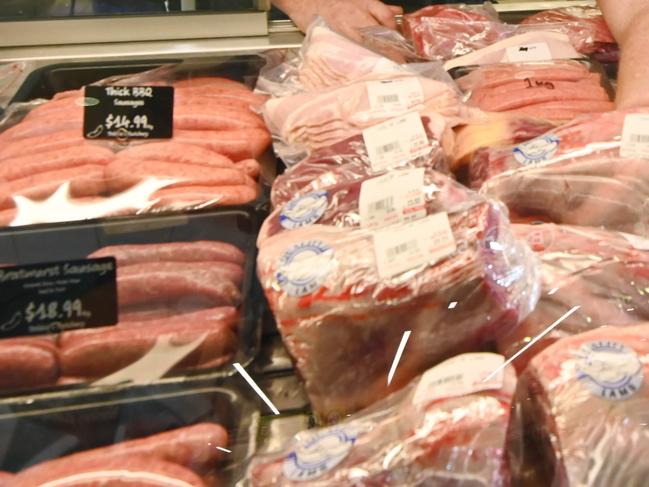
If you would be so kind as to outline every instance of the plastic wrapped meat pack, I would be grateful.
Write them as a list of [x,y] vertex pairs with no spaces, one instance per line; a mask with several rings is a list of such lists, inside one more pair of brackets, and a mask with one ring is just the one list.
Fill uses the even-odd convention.
[[[534,225],[512,225],[515,235],[527,242],[540,258],[541,296],[535,310],[510,334],[498,339],[498,350],[507,357],[511,357],[518,352],[524,350],[513,363],[518,371],[523,371],[527,363],[542,350],[561,338],[604,326],[625,327],[635,325],[649,320],[649,303],[645,293],[649,286],[649,241],[636,236],[592,228],[550,224]],[[573,313],[562,319],[575,306],[579,306]],[[560,324],[550,329],[551,325],[561,318]],[[523,349],[534,341],[533,346]]]
[[[390,391],[398,389],[428,367],[460,351],[470,351],[508,331],[533,308],[538,298],[538,286],[535,260],[526,245],[513,240],[506,215],[499,204],[473,198],[464,190],[465,199],[453,199],[455,213],[435,213],[419,220],[376,230],[334,227],[316,224],[281,233],[264,241],[258,256],[258,274],[285,343],[295,362],[314,411],[327,422],[371,404]],[[400,341],[407,330],[413,334],[391,384],[385,381]],[[441,211],[434,203],[430,211]]]
[[[84,384],[95,386],[148,383],[193,374],[231,375],[235,370],[227,367],[234,360],[245,363],[250,361],[256,350],[256,329],[259,310],[252,287],[254,263],[250,253],[254,250],[255,216],[240,210],[215,214],[206,213],[177,220],[172,216],[127,223],[117,222],[80,227],[58,228],[60,248],[50,259],[59,262],[112,257],[116,263],[117,324],[79,329],[78,325],[68,327],[64,319],[61,324],[62,332],[57,334],[29,334],[0,340],[0,360],[4,371],[0,380],[0,390],[3,394]],[[43,263],[42,253],[34,251],[49,232],[14,232],[0,236],[4,262],[20,261],[22,265]],[[3,273],[5,280],[12,277],[12,268]],[[20,252],[9,248],[15,241],[21,248]],[[21,294],[11,298],[22,303]],[[175,232],[176,238],[169,238],[168,231]],[[35,302],[37,315],[40,296]],[[26,307],[24,314],[26,322],[29,312]],[[248,226],[249,232],[240,231]]]
[[460,485],[504,487],[510,484],[504,449],[511,402],[516,383],[516,376],[511,366],[497,371],[504,361],[503,357],[493,354],[465,354],[453,358],[428,371],[403,389],[333,427],[300,432],[282,451],[254,458],[249,468],[244,486],[251,487],[280,486],[296,486],[321,487],[333,485],[344,487],[443,485]]
[[647,386],[649,342],[649,325],[645,324],[623,328],[602,328],[559,340],[532,360],[519,382],[515,420],[512,425],[511,440],[509,448],[510,464],[517,479],[530,467],[535,469],[540,485],[555,487],[572,486],[597,486],[620,487],[645,485],[647,475],[647,466],[644,457],[649,446],[649,434],[647,430],[647,411],[649,390]]
[[153,211],[166,211],[248,203],[256,199],[261,191],[257,182],[260,171],[258,159],[270,145],[270,137],[260,116],[254,112],[266,98],[255,94],[244,83],[220,77],[193,75],[175,67],[165,67],[130,77],[117,77],[97,83],[104,86],[113,85],[174,86],[173,138],[168,140],[103,141],[84,139],[82,130],[85,98],[81,89],[57,93],[51,101],[40,100],[14,105],[8,109],[0,136],[0,223],[17,225],[93,218]]

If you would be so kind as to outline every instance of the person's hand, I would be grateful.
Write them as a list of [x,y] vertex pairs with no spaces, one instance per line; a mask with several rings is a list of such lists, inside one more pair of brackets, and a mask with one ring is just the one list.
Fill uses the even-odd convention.
[[286,13],[302,31],[306,31],[311,22],[318,16],[322,17],[328,25],[342,34],[357,41],[362,39],[357,29],[372,26],[381,25],[391,29],[397,29],[395,15],[402,13],[402,7],[387,5],[378,0],[276,0],[276,5]]

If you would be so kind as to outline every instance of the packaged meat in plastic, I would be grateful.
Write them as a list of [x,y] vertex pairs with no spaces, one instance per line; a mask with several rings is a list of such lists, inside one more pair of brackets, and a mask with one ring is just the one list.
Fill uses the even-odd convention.
[[[649,325],[645,324],[625,328],[601,328],[560,340],[533,358],[518,384],[509,451],[510,464],[516,480],[521,480],[520,485],[569,486],[600,486],[618,487],[644,484],[646,476],[646,464],[641,457],[649,446],[649,439],[646,434]],[[539,482],[532,484],[526,472],[533,470]]]
[[374,228],[404,221],[409,221],[440,211],[456,212],[473,205],[480,200],[479,196],[452,179],[427,167],[393,169],[371,175],[350,177],[344,164],[339,171],[332,171],[323,175],[321,179],[328,182],[316,191],[299,193],[287,204],[276,207],[263,224],[258,237],[258,246],[263,246],[265,240],[279,233],[314,224],[331,225],[342,227],[355,227]]
[[570,120],[582,114],[614,110],[614,105],[604,85],[603,74],[594,72],[588,64],[577,61],[562,60],[549,62],[500,64],[482,66],[464,70],[467,74],[461,75],[456,81],[462,90],[468,94],[468,103],[488,112],[503,112],[560,122]]
[[[582,226],[596,226],[645,236],[649,234],[646,203],[647,191],[645,178],[646,156],[642,149],[642,129],[635,124],[638,120],[642,126],[645,116],[640,109],[637,113],[618,111],[583,117],[554,131],[519,146],[479,169],[485,171],[497,170],[518,164],[519,168],[509,170],[487,180],[480,190],[486,195],[497,198],[507,204],[514,219],[528,218]],[[628,135],[623,136],[623,126],[629,126]]]
[[564,33],[548,28],[546,29],[535,29],[508,37],[483,48],[445,62],[444,67],[448,70],[463,66],[486,65],[512,62],[516,63],[523,62],[543,61],[563,59],[575,59],[581,56],[572,45],[569,36]]
[[334,182],[351,181],[388,169],[404,166],[429,167],[437,171],[447,172],[446,154],[453,151],[453,134],[446,122],[441,116],[434,115],[421,118],[411,113],[382,123],[370,128],[366,132],[348,138],[333,145],[312,151],[310,155],[277,176],[273,183],[271,191],[271,201],[275,207],[284,205],[299,195],[320,190]]
[[334,426],[300,432],[280,451],[253,458],[242,487],[293,486],[323,487],[333,485],[344,487],[444,485],[509,486],[509,472],[505,456],[506,433],[516,381],[512,366],[503,368],[504,357],[489,353],[474,353],[456,356],[429,370],[404,388]]
[[649,321],[649,303],[645,293],[649,286],[649,241],[639,237],[600,229],[551,224],[525,225],[511,225],[515,235],[527,242],[540,259],[541,295],[535,310],[510,334],[499,339],[498,348],[507,358],[519,354],[512,364],[521,372],[531,359],[558,339],[603,326],[626,327]]
[[[281,233],[266,240],[259,251],[257,271],[286,346],[293,357],[314,411],[327,421],[369,405],[402,386],[425,369],[458,352],[471,351],[507,332],[532,310],[538,297],[537,262],[528,247],[512,238],[505,210],[496,202],[470,200],[465,190],[466,204],[454,213],[436,213],[415,221],[370,230],[329,226],[316,224]],[[412,334],[392,382],[385,381],[400,341],[406,331]]]
[[516,28],[499,21],[497,13],[489,3],[482,5],[431,5],[404,16],[402,26],[404,35],[413,42],[417,54],[426,59],[436,59],[445,60],[464,55],[490,45],[507,37]]
[[[2,398],[4,414],[0,420],[1,438],[0,485],[17,487],[26,486],[35,487],[54,486],[125,485],[143,487],[181,486],[214,487],[232,485],[243,476],[245,465],[256,446],[255,434],[260,412],[250,400],[232,389],[204,385],[198,389],[179,384],[163,388],[147,388],[145,393],[109,390],[89,394],[32,396],[29,402]],[[25,441],[26,436],[39,441]]]
[[81,90],[60,93],[50,101],[38,100],[10,108],[0,128],[0,181],[0,223],[16,225],[78,220],[155,211],[173,211],[202,208],[218,205],[238,205],[254,201],[261,192],[257,181],[260,171],[258,159],[270,144],[270,136],[261,117],[251,109],[259,106],[266,98],[255,94],[244,83],[215,76],[192,76],[176,68],[166,67],[126,78],[113,78],[97,83],[101,85],[169,85],[174,87],[174,107],[173,138],[168,140],[96,141],[83,138],[84,97]]
[[303,93],[269,100],[264,106],[264,117],[275,141],[275,152],[290,166],[315,150],[329,146],[358,134],[364,129],[395,117],[414,111],[425,117],[443,116],[451,126],[470,116],[471,112],[467,110],[460,98],[459,93],[452,82],[441,81],[421,76],[409,76],[390,79],[356,82],[340,87],[312,93]]
[[539,12],[523,19],[521,23],[522,28],[546,25],[559,25],[564,26],[577,50],[581,53],[595,55],[606,52],[615,52],[619,55],[616,41],[609,29],[603,16],[599,9],[587,6],[573,6]]
[[[135,222],[117,221],[74,227],[43,228],[39,231],[17,230],[0,235],[1,260],[40,265],[49,271],[63,274],[67,264],[82,259],[115,258],[115,264],[89,260],[86,264],[114,269],[116,297],[111,297],[112,284],[88,285],[88,293],[101,298],[103,309],[93,308],[92,299],[86,295],[66,301],[57,294],[44,303],[42,296],[33,296],[22,287],[2,302],[12,310],[11,320],[2,323],[0,346],[0,393],[25,393],[37,389],[49,389],[76,384],[85,384],[90,387],[143,384],[191,375],[224,376],[233,374],[232,360],[247,363],[256,349],[256,329],[260,306],[246,297],[252,292],[254,239],[257,226],[252,215],[241,210],[233,213],[204,213],[177,218],[169,216]],[[0,277],[6,282],[24,274],[24,267],[0,269]],[[45,257],[42,253],[43,241],[54,238],[58,246]],[[44,270],[46,278],[35,279],[34,288],[50,290],[52,285]],[[89,322],[84,316],[102,316],[102,322]],[[79,293],[64,287],[58,292]],[[209,239],[214,235],[222,235],[224,240]],[[171,235],[158,244],[161,235]]]
[[468,166],[473,159],[478,157],[482,150],[490,150],[524,142],[537,137],[556,127],[556,123],[544,119],[531,117],[524,115],[508,113],[486,113],[483,120],[477,119],[470,123],[454,128],[454,153],[452,158],[451,169],[455,172]]

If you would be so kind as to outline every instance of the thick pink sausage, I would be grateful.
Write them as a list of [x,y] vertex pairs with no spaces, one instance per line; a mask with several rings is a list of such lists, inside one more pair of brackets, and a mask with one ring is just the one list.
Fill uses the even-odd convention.
[[50,151],[79,146],[89,143],[83,138],[81,128],[70,130],[63,130],[43,135],[6,143],[0,144],[0,161],[8,158],[32,155]]
[[201,89],[210,88],[220,88],[228,90],[237,90],[247,92],[251,92],[251,89],[243,83],[228,78],[220,77],[202,77],[194,77],[176,81],[173,83],[174,87],[179,89],[186,88],[203,88]]
[[8,472],[0,471],[0,487],[7,487],[14,476],[14,474]]
[[207,487],[198,475],[190,470],[177,464],[150,456],[138,455],[113,457],[111,458],[93,457],[74,461],[70,461],[67,457],[45,463],[24,471],[15,476],[10,483],[10,487],[116,487]]
[[38,173],[60,170],[85,165],[103,165],[107,164],[114,158],[114,154],[111,150],[101,147],[88,144],[39,153],[38,156],[30,155],[5,159],[0,164],[0,179],[13,180],[28,177],[33,174]]
[[196,130],[174,130],[174,139],[180,142],[194,144],[205,147],[227,156],[234,161],[238,161],[251,158],[255,159],[260,157],[268,148],[271,142],[271,138],[270,133],[265,129],[257,128],[254,129],[218,131]]
[[260,173],[261,168],[259,162],[254,159],[246,159],[239,161],[235,164],[239,169],[243,170],[246,174],[255,179],[257,179]]
[[93,258],[112,256],[116,258],[119,267],[130,265],[151,262],[167,261],[184,262],[219,261],[230,262],[243,265],[245,261],[245,254],[235,246],[224,242],[201,241],[193,242],[178,242],[154,244],[109,246],[98,250],[88,256]]
[[178,180],[173,186],[188,184],[223,185],[249,185],[254,186],[256,182],[240,170],[235,168],[216,168],[195,164],[184,164],[147,159],[133,160],[123,160],[117,159],[106,167],[107,184],[112,192],[120,192],[140,182],[150,178]]
[[30,338],[18,338],[0,340],[0,390],[9,390],[41,387],[55,384],[59,375],[59,368],[57,351],[53,344],[46,339]]
[[142,275],[148,274],[153,275],[160,272],[165,273],[194,273],[198,275],[205,271],[209,271],[213,275],[221,275],[220,279],[224,279],[228,280],[237,286],[241,286],[243,279],[243,269],[240,265],[229,262],[182,262],[163,261],[159,262],[152,262],[132,265],[121,268],[117,270],[118,279],[125,276]]
[[155,346],[158,337],[171,335],[173,344],[184,345],[203,337],[201,344],[173,367],[173,371],[199,367],[212,367],[222,365],[232,358],[237,348],[238,340],[235,332],[230,324],[214,321],[194,321],[189,323],[150,324],[146,326],[116,327],[103,329],[101,333],[84,334],[62,340],[60,356],[62,374],[68,376],[104,377],[125,368],[143,357]]
[[203,101],[208,101],[217,106],[222,106],[246,110],[250,111],[256,109],[260,109],[265,102],[267,97],[240,90],[230,90],[216,87],[205,89],[185,88],[176,90],[174,96],[174,102],[180,104],[194,104]]
[[211,150],[199,146],[172,141],[160,142],[146,143],[128,148],[118,153],[117,157],[120,159],[152,159],[160,161],[190,164],[197,164],[211,167],[230,168],[235,168],[234,163],[227,157]]
[[231,306],[218,307],[205,310],[195,311],[184,311],[180,309],[164,305],[154,305],[150,306],[144,305],[145,306],[125,308],[119,312],[119,326],[146,326],[154,320],[171,319],[178,322],[188,321],[200,319],[212,319],[223,322],[235,324],[239,319],[239,315],[237,309]]
[[241,293],[238,287],[229,280],[225,279],[223,273],[217,270],[205,269],[198,272],[193,270],[186,271],[180,270],[156,270],[152,272],[127,273],[129,266],[118,273],[118,301],[120,308],[124,306],[152,303],[184,303],[188,306],[193,303],[205,306],[223,306],[231,305],[238,306],[241,302]]
[[187,185],[182,187],[164,188],[158,191],[154,194],[152,199],[160,199],[156,206],[163,208],[179,206],[184,207],[194,205],[218,204],[219,205],[236,205],[248,203],[256,199],[258,195],[257,188],[245,185],[229,186],[217,186]]
[[187,130],[231,130],[257,128],[264,128],[264,122],[259,116],[248,110],[231,107],[227,107],[206,103],[199,104],[178,104],[174,106],[174,129]]

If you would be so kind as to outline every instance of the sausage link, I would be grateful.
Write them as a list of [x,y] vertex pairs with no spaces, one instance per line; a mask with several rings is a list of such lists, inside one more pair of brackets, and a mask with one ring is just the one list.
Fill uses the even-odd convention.
[[208,148],[226,156],[236,162],[241,160],[250,158],[257,159],[269,148],[271,141],[270,133],[266,129],[257,128],[253,129],[219,131],[197,130],[174,130],[174,140],[185,143],[194,144]]
[[257,198],[258,194],[258,189],[247,185],[225,186],[216,186],[189,185],[181,187],[164,188],[154,193],[153,199],[159,200],[156,205],[162,208],[169,207],[173,208],[178,206],[185,207],[194,205],[198,206],[213,205],[237,205],[249,203]]
[[8,390],[25,389],[55,385],[59,375],[59,368],[58,355],[55,347],[45,339],[32,338],[23,338],[19,339],[7,339],[0,341],[0,386],[0,390]]
[[151,262],[127,266],[123,268],[118,268],[117,274],[118,280],[122,277],[139,275],[141,276],[154,275],[159,272],[165,273],[192,274],[199,275],[208,270],[212,276],[219,276],[219,280],[228,280],[236,286],[240,287],[243,280],[243,270],[240,265],[229,262],[181,262],[164,261],[160,262]]
[[118,153],[118,159],[151,159],[169,162],[204,165],[209,167],[234,168],[234,163],[227,157],[211,150],[192,144],[185,144],[174,141],[162,142],[146,143],[130,147]]

